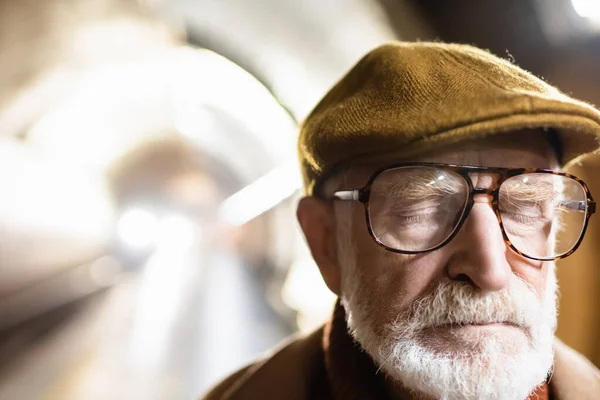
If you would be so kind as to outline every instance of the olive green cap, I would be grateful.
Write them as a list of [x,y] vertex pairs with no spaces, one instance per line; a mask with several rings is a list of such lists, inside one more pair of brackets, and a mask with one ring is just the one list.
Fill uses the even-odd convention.
[[305,193],[309,195],[316,194],[324,180],[337,167],[365,157],[388,154],[404,158],[437,147],[488,135],[531,128],[553,129],[557,132],[561,145],[564,166],[581,156],[598,150],[600,133],[600,112],[587,103],[573,99],[547,83],[515,65],[488,52],[468,45],[419,42],[415,43],[391,42],[375,49],[362,58],[322,99],[301,125],[298,143],[298,152]]

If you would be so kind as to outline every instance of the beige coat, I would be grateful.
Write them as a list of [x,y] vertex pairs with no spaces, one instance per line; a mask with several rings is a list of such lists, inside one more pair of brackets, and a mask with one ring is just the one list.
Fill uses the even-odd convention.
[[[316,370],[322,369],[323,350],[322,346],[323,328],[322,328],[305,337],[298,337],[290,341],[272,354],[238,371],[220,383],[201,399],[206,400],[282,400],[309,400],[307,379]],[[553,400],[600,400],[600,372],[585,358],[564,344],[557,340],[555,347],[555,361],[554,372],[550,381],[550,391]]]

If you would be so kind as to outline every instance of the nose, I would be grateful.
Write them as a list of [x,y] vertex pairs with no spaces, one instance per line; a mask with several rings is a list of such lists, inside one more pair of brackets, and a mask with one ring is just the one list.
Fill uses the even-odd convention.
[[513,272],[507,258],[508,249],[503,237],[497,218],[488,201],[484,198],[478,198],[475,202],[467,219],[454,239],[450,247],[451,254],[448,261],[448,274],[451,279],[469,281],[483,292],[490,292],[502,290],[508,286]]

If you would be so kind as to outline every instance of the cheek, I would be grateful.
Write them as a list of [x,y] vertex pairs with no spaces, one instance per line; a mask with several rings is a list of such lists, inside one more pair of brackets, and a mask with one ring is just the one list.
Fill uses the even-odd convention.
[[549,273],[549,269],[553,267],[553,262],[543,262],[526,259],[510,251],[508,261],[512,269],[514,274],[522,278],[527,283],[532,286],[536,294],[540,298],[542,298],[546,287],[546,283]]
[[432,290],[444,276],[444,254],[440,251],[416,255],[407,255],[390,252],[377,244],[370,236],[364,221],[354,220],[353,235],[356,252],[356,261],[357,273],[351,279],[359,280],[361,291],[361,301],[370,311],[372,321],[377,327],[393,322],[398,315],[406,311],[415,300],[424,296]]

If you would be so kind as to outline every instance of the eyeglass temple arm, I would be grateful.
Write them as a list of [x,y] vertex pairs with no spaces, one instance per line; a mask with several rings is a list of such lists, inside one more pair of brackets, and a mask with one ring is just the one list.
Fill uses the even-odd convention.
[[338,191],[334,192],[332,197],[335,199],[339,200],[348,201],[352,200],[356,201],[360,201],[360,190],[356,189],[357,190],[352,190]]
[[584,210],[588,209],[591,215],[594,213],[596,209],[596,205],[595,201],[586,202],[586,201],[571,200],[569,201],[563,201],[559,204],[562,206],[569,209],[581,211],[586,211]]

